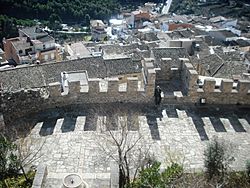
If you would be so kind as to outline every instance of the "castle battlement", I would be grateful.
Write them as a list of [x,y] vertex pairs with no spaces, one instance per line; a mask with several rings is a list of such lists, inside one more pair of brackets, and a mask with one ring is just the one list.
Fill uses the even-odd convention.
[[141,80],[137,77],[126,77],[125,83],[124,80],[121,82],[118,77],[106,78],[102,79],[98,78],[88,78],[87,83],[86,85],[81,85],[81,81],[69,81],[67,85],[68,86],[63,88],[62,83],[58,82],[50,83],[47,88],[48,88],[50,98],[51,97],[57,97],[71,95],[82,95],[86,94],[95,96],[104,94],[112,96],[117,96],[126,94],[130,95],[139,94],[147,91],[147,95],[150,95],[147,97],[152,97],[154,91],[155,83],[155,73],[154,69],[149,69],[148,68],[146,80],[147,78],[147,85],[143,85],[143,80]]
[[[230,94],[230,93],[242,95],[250,94],[250,80],[238,80],[238,82],[234,84],[233,80],[231,79],[222,79],[219,85],[216,85],[216,80],[212,78],[205,78],[204,83],[199,89],[197,89],[198,92],[213,93],[225,93]],[[235,84],[236,86],[236,87],[234,86]]]
[[199,76],[197,71],[196,71],[191,63],[184,63],[183,67],[184,71],[183,73],[184,85],[186,89],[187,93],[187,101],[194,102],[198,102],[202,98],[206,99],[206,103],[213,104],[250,104],[250,80],[243,80],[241,79],[235,82],[231,79],[216,78],[212,77]]
[[[163,102],[176,103],[198,103],[204,98],[207,104],[239,104],[250,105],[250,80],[237,80],[217,78],[199,75],[195,67],[185,55],[184,50],[180,48],[176,50],[180,53],[180,58],[175,58],[176,49],[171,49],[169,54],[165,55],[166,49],[155,49],[154,58],[145,58],[139,62],[135,62],[128,58],[109,60],[104,60],[100,58],[91,58],[69,61],[56,64],[46,64],[39,66],[31,66],[27,68],[20,68],[0,72],[0,77],[2,89],[0,100],[1,104],[0,111],[4,113],[11,113],[20,116],[24,114],[41,110],[74,104],[97,103],[111,103],[115,102],[132,103],[146,103],[154,101],[154,97],[155,85],[162,81],[166,83],[177,80],[181,84],[181,88],[174,88],[172,95],[165,95]],[[162,88],[162,92],[168,92],[166,88]]]

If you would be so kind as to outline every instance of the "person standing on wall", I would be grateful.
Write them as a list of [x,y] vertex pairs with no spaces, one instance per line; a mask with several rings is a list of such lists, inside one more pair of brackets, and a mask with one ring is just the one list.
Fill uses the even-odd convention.
[[156,105],[160,105],[162,97],[161,99],[161,90],[160,86],[157,86],[155,90],[154,97],[155,95],[155,103]]

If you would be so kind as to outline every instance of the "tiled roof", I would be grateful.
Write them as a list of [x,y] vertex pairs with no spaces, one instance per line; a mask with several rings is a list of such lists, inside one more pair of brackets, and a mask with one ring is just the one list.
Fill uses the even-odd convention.
[[187,58],[189,57],[187,52],[185,48],[155,48],[153,49],[152,49],[154,56],[156,60],[160,60],[162,58],[169,58],[176,59],[183,58]]
[[64,71],[72,71],[87,70],[88,77],[93,78],[101,78],[118,75],[125,74],[129,74],[136,73],[141,71],[141,66],[140,61],[133,61],[129,58],[117,59],[108,60],[104,60],[100,57],[89,57],[91,58],[86,58],[68,61],[63,62],[59,63],[50,63],[38,65],[34,65],[25,67],[6,70],[0,71],[0,79],[3,87],[12,90],[16,90],[22,88],[40,87],[48,84],[54,82],[60,81],[60,73]]
[[231,78],[235,75],[239,75],[241,77],[244,73],[248,72],[247,71],[246,67],[242,59],[239,51],[231,52],[224,53],[221,48],[217,48],[219,49],[214,49],[214,54],[203,55],[205,56],[200,55],[199,58],[196,55],[191,58],[193,63],[198,63],[202,64],[203,68],[212,76],[220,78]]
[[183,30],[176,30],[170,33],[167,34],[173,39],[184,38],[189,38],[195,36],[195,35],[194,31],[193,33],[191,29],[185,29]]
[[136,61],[132,61],[132,59],[130,58],[123,58],[121,59],[105,60],[104,63],[106,67],[107,72],[107,76],[112,76],[125,74],[132,73],[136,73],[141,72],[141,67],[142,69],[141,63],[139,63]]

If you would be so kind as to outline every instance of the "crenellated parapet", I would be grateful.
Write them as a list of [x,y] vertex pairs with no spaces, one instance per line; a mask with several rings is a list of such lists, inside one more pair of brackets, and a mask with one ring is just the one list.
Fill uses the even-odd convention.
[[234,81],[231,79],[226,79],[210,77],[199,76],[197,72],[191,63],[185,62],[183,65],[183,73],[182,77],[183,83],[187,93],[185,100],[191,103],[200,103],[201,99],[205,99],[206,103],[213,104],[250,104],[250,80],[242,80]]
[[118,95],[119,93],[119,79],[116,77],[112,78],[108,78],[108,91],[107,91],[109,95]]
[[133,95],[133,94],[138,92],[138,78],[136,77],[128,77],[127,80],[127,92]]
[[70,81],[69,84],[69,94],[76,94],[80,93],[80,81]]
[[97,78],[92,78],[88,80],[88,93],[90,93],[94,95],[95,95],[100,92],[100,83],[101,79]]
[[62,88],[61,90],[62,86],[61,88],[61,83],[59,82],[53,82],[55,83],[50,83],[48,87],[49,93],[50,96],[53,97],[57,97],[61,96]]
[[221,82],[220,90],[224,93],[232,93],[233,85],[233,80],[231,79],[223,79]]
[[188,62],[184,62],[183,65],[183,72],[182,79],[184,86],[185,91],[188,91],[186,92],[191,93],[196,92],[197,88],[198,73],[194,68],[192,64]]
[[[72,81],[68,82],[68,86],[63,88],[67,88],[63,92],[61,83],[57,82],[51,83],[48,85],[48,89],[50,97],[54,97],[65,96],[74,94],[75,95],[77,94],[82,95],[87,94],[90,96],[94,96],[101,95],[105,92],[107,96],[115,96],[119,97],[119,95],[123,93],[123,97],[126,92],[132,99],[134,94],[138,93],[139,94],[146,91],[145,90],[144,88],[140,88],[140,82],[144,82],[137,77],[126,77],[125,83],[120,81],[117,77],[113,77],[111,78],[107,78],[103,79],[97,78],[89,78],[86,87],[89,89],[83,91],[80,87],[85,87],[81,85],[80,81]],[[146,86],[147,90],[151,89],[152,91],[148,97],[152,96],[153,91],[155,87],[155,70],[153,69],[148,69],[147,73],[146,82]],[[122,85],[125,86],[121,89]]]
[[246,94],[250,94],[250,80],[240,80],[238,81],[237,90],[239,94],[244,94],[242,95]]
[[230,79],[206,78],[205,77],[203,85],[200,85],[199,89],[197,89],[197,93],[196,97],[199,98],[205,98],[207,103],[216,104],[250,104],[250,80],[239,80],[236,82],[232,82],[234,81]]
[[146,90],[146,94],[148,97],[152,97],[154,96],[155,84],[156,77],[156,73],[155,69],[148,69],[147,74],[147,79]]
[[207,93],[211,93],[215,91],[215,87],[216,81],[212,78],[207,78],[204,80],[203,91]]
[[146,78],[131,76],[129,75],[122,80],[117,77],[103,78],[87,78],[87,84],[84,82],[68,80],[64,86],[62,83],[58,82],[49,83],[46,87],[40,88],[16,91],[17,92],[7,92],[2,94],[1,99],[2,103],[0,108],[0,112],[5,113],[11,113],[18,117],[28,113],[40,111],[50,108],[65,106],[75,104],[98,103],[128,102],[139,103],[146,103],[152,101],[154,95],[155,81],[155,70],[151,68],[147,70],[147,76]]
[[199,87],[198,91],[206,93],[215,93],[213,92],[224,94],[234,94],[243,95],[250,94],[250,80],[240,80],[237,82],[233,82],[233,80],[231,79],[222,79],[218,81],[220,81],[219,83],[221,84],[216,85],[216,81],[215,79],[211,77],[212,78],[205,78],[204,80],[204,84]]

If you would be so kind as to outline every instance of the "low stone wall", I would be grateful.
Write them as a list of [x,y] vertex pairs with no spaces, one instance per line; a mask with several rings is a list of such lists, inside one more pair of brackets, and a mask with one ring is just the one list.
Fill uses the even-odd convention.
[[48,173],[47,168],[48,167],[42,164],[40,164],[37,168],[37,169],[34,180],[33,181],[32,188],[42,188],[44,182]]

